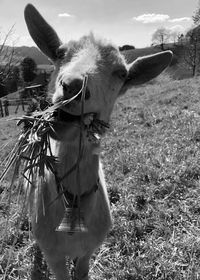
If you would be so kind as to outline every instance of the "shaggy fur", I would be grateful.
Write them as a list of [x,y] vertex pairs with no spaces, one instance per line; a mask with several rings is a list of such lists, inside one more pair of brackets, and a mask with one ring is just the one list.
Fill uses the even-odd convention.
[[[172,55],[169,51],[142,58],[127,64],[124,57],[115,46],[103,40],[96,39],[93,34],[83,37],[77,42],[72,41],[67,44],[63,45],[54,30],[43,18],[33,6],[29,4],[25,10],[25,17],[30,34],[40,49],[54,62],[55,68],[49,87],[53,103],[69,99],[69,87],[76,81],[81,81],[88,75],[87,89],[90,94],[85,103],[84,113],[95,113],[98,119],[108,122],[115,102],[118,96],[134,85],[141,84],[153,78],[165,69],[170,62]],[[43,183],[37,189],[39,194],[33,189],[32,197],[36,204],[32,203],[31,208],[32,226],[34,235],[50,267],[58,280],[70,279],[66,266],[66,255],[76,261],[75,274],[75,280],[88,280],[89,259],[96,248],[100,246],[107,234],[111,225],[111,218],[109,204],[101,162],[97,152],[99,145],[88,140],[86,131],[83,131],[83,152],[79,166],[79,172],[77,168],[62,180],[63,189],[75,197],[78,193],[78,180],[80,179],[82,196],[80,205],[87,231],[70,234],[64,231],[56,231],[63,217],[65,211],[62,199],[57,199],[57,186],[54,175],[50,171],[46,171]],[[55,126],[56,136],[51,138],[51,147],[53,155],[58,158],[57,171],[58,177],[62,178],[76,163],[79,153],[79,143],[80,129],[73,122]],[[75,100],[62,109],[72,116],[81,116],[81,100]],[[99,188],[94,188],[95,184]]]

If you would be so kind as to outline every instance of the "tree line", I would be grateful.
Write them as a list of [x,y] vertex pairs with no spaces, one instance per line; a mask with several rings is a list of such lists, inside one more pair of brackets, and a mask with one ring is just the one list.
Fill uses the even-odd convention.
[[[173,30],[173,31],[170,29],[165,27],[161,27],[156,30],[155,31],[152,35],[152,46],[160,46],[161,51],[169,48],[169,43],[173,44],[175,46],[181,46],[181,50],[183,58],[183,62],[187,68],[188,67],[191,70],[192,76],[199,74],[200,74],[200,0],[196,9],[194,12],[194,16],[193,14],[192,18],[194,26],[184,34],[177,30]],[[178,62],[178,59],[175,61]],[[175,57],[176,58],[176,54]]]
[[33,81],[37,74],[36,75],[37,70],[37,66],[35,62],[32,58],[28,57],[26,57],[21,60],[19,60],[18,56],[15,52],[15,48],[11,47],[6,44],[10,36],[12,36],[13,31],[13,27],[12,27],[4,37],[3,36],[0,32],[0,97],[7,95],[7,94],[15,91],[19,88],[17,87],[22,87],[27,83],[29,83]]

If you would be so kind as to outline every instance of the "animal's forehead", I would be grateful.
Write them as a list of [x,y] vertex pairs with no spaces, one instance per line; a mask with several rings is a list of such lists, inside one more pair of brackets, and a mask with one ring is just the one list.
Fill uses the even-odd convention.
[[84,53],[84,57],[90,57],[90,59],[94,59],[98,63],[108,63],[109,65],[116,64],[124,64],[125,62],[117,47],[110,43],[105,42],[107,41],[95,39],[93,35],[88,35],[90,36],[86,36],[82,37],[79,41],[71,41],[67,44],[65,46],[66,50],[66,54],[63,62],[69,62],[75,59],[79,56],[81,57]]

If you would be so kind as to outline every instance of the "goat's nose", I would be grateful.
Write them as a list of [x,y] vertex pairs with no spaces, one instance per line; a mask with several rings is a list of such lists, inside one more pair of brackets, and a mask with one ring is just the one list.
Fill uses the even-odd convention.
[[[67,99],[74,97],[75,95],[81,91],[83,84],[83,80],[79,79],[74,79],[69,83],[61,82],[61,84],[63,88],[64,97]],[[86,100],[90,98],[90,93],[88,88],[86,88],[85,98]],[[80,100],[81,98],[81,93],[74,99],[76,100]]]

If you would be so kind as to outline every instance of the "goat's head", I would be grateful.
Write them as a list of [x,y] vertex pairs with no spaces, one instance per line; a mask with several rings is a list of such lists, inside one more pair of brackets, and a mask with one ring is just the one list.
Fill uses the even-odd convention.
[[[88,75],[88,80],[85,98],[85,113],[96,113],[101,120],[108,121],[115,102],[118,96],[126,92],[130,87],[144,83],[155,77],[159,74],[167,67],[170,62],[173,54],[169,51],[139,58],[134,61],[127,62],[124,55],[113,45],[105,41],[96,39],[92,34],[82,37],[78,42],[71,41],[67,44],[63,44],[54,30],[43,18],[35,8],[29,3],[25,9],[25,18],[30,34],[37,45],[53,62],[55,66],[55,70],[49,87],[52,94],[52,99],[53,103],[71,98],[81,89],[84,77]],[[64,110],[72,115],[81,115],[81,106],[80,97],[78,97],[72,102],[65,106]]]

